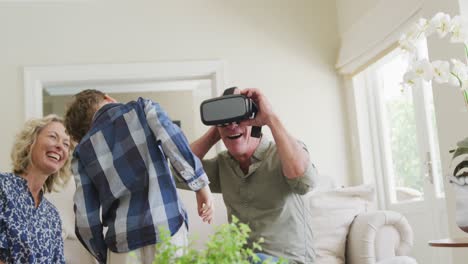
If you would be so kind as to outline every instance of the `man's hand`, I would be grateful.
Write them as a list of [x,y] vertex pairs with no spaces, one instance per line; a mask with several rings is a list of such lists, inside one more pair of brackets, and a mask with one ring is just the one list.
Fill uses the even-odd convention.
[[241,91],[242,94],[252,99],[256,103],[259,108],[255,118],[251,120],[242,121],[240,125],[255,126],[260,126],[265,125],[269,127],[275,141],[282,166],[283,174],[289,179],[294,179],[302,176],[308,167],[310,162],[308,152],[300,145],[296,139],[291,136],[284,126],[279,118],[274,112],[271,105],[266,97],[259,89],[249,88]]
[[250,120],[246,120],[241,122],[242,125],[251,126],[262,126],[264,125],[271,126],[272,119],[275,115],[273,111],[272,107],[270,103],[266,97],[259,89],[254,88],[242,89],[240,93],[252,99],[257,105],[258,111],[254,119]]
[[214,213],[213,200],[211,192],[209,187],[208,185],[196,192],[196,196],[198,208],[198,213],[201,218],[202,218],[203,222],[207,222],[210,224],[212,223],[213,213]]

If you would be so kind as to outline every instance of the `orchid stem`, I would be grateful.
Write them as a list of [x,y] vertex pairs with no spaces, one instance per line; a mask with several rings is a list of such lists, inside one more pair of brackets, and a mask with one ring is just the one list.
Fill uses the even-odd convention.
[[458,80],[460,89],[463,85],[462,80],[460,79],[458,75],[452,72],[449,72]]
[[[449,72],[458,80],[461,91],[462,92],[466,108],[467,106],[468,108],[468,90],[464,88],[463,89],[463,84],[461,79],[460,79],[458,75],[452,72]],[[465,46],[466,48],[466,45]]]
[[463,88],[462,92],[466,108],[467,106],[468,108],[468,90],[464,89]]
[[465,53],[465,54],[468,58],[468,47],[466,43],[464,43]]

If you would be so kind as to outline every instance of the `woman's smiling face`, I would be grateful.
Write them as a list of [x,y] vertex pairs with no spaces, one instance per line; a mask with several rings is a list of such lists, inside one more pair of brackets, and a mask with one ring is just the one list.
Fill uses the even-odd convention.
[[69,156],[70,142],[70,138],[62,124],[58,122],[52,122],[44,127],[38,134],[36,139],[31,148],[31,163],[28,169],[33,168],[40,171],[42,174],[50,175],[56,172],[62,168]]

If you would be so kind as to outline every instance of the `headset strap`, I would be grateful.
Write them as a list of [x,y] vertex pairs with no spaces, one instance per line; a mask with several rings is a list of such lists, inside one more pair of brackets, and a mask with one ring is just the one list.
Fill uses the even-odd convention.
[[227,95],[231,95],[235,93],[234,92],[237,87],[231,87],[226,89],[225,89],[223,93],[223,96]]

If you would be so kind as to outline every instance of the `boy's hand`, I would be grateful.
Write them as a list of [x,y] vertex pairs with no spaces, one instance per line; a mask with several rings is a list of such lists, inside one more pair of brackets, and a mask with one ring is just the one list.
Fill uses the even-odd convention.
[[198,213],[201,218],[202,218],[203,222],[207,222],[211,224],[213,216],[214,210],[211,191],[210,190],[209,186],[208,185],[196,192],[196,196],[198,208]]

